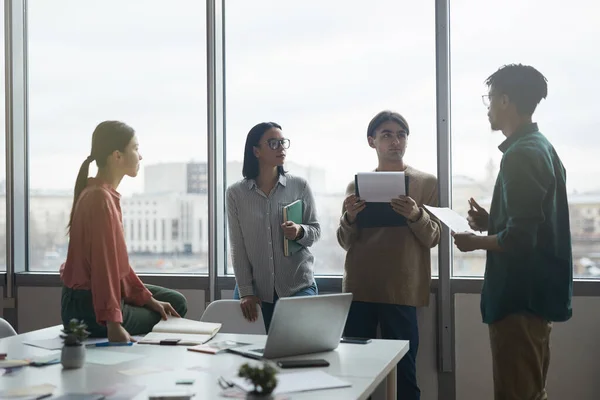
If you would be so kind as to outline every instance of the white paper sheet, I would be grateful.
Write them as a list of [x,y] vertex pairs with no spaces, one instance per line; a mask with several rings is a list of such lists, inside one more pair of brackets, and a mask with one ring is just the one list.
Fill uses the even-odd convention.
[[104,387],[100,390],[91,394],[97,394],[104,395],[106,400],[129,400],[135,398],[139,393],[145,389],[145,386],[139,384],[125,383],[118,383],[113,385]]
[[118,352],[105,350],[105,348],[89,348],[86,352],[86,362],[89,363],[105,365],[112,365],[121,363],[145,357],[140,354],[124,352]]
[[13,398],[21,400],[26,399],[36,399],[41,397],[50,395],[54,392],[55,386],[51,384],[39,384],[41,385],[30,386],[12,389],[7,390],[0,392],[0,399],[11,399]]
[[[335,388],[350,387],[351,384],[320,370],[313,371],[284,373],[277,375],[278,383],[274,391],[274,394],[290,393]],[[236,377],[231,379],[232,383],[246,391],[250,391],[255,388],[243,378]]]
[[[23,341],[24,344],[45,349],[52,350],[58,350],[62,349],[63,345],[63,341],[59,336],[54,338],[37,340]],[[105,338],[98,339],[88,339],[84,342],[86,346],[90,346],[94,344],[102,342],[106,342],[108,340]]]
[[390,202],[392,198],[396,198],[401,195],[406,195],[405,178],[404,172],[359,172],[357,176],[358,189],[360,198],[368,202]]
[[[31,346],[45,349],[50,350],[61,350],[63,346],[63,340],[59,337],[45,339],[24,341],[23,343]],[[108,341],[107,338],[92,338],[84,341],[84,344],[89,347],[93,347],[96,343],[103,343]],[[132,336],[137,341],[141,340],[145,336],[141,335],[142,336]]]
[[482,235],[480,232],[474,231],[471,229],[466,218],[466,216],[462,216],[453,210],[449,208],[445,207],[434,207],[426,205],[424,207],[431,213],[436,217],[454,233],[461,233],[466,232],[473,233],[477,235]]

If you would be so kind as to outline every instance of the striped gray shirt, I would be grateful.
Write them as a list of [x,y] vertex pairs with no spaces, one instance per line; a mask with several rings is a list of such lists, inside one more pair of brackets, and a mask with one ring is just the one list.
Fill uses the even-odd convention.
[[[302,178],[287,174],[280,176],[278,182],[268,196],[259,190],[254,180],[242,180],[230,186],[226,193],[230,245],[235,275],[241,297],[256,294],[262,301],[273,302],[274,290],[279,297],[290,296],[314,283],[313,270],[314,258],[308,248],[320,238],[320,226],[317,219],[313,196],[307,182]],[[298,199],[303,200],[303,222],[304,236],[297,241],[304,248],[289,257],[284,256],[283,231],[281,227],[283,220],[283,207]]]

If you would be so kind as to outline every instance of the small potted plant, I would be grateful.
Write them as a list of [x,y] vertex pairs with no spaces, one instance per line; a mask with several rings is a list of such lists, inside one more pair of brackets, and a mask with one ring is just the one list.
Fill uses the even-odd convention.
[[262,366],[253,367],[246,363],[239,368],[238,376],[247,380],[254,386],[253,390],[247,393],[246,399],[267,400],[273,399],[272,393],[276,387],[278,382],[276,376],[276,369],[270,365],[266,363]]
[[89,335],[86,324],[82,321],[73,318],[69,323],[69,325],[62,330],[63,335],[59,336],[63,339],[63,347],[61,353],[61,363],[65,369],[70,369],[78,368],[82,367],[85,361],[85,347],[83,343]]

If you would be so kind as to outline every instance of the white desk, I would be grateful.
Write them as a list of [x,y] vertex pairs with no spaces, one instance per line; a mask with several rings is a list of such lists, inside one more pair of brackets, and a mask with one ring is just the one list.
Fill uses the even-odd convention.
[[[228,379],[236,374],[240,365],[247,362],[253,363],[257,362],[234,354],[224,353],[212,355],[188,351],[185,346],[165,346],[136,344],[129,347],[109,347],[104,349],[113,352],[128,352],[144,355],[142,358],[114,365],[102,365],[86,363],[82,369],[64,370],[60,364],[41,367],[25,367],[10,374],[0,377],[0,390],[10,389],[47,383],[56,386],[54,396],[65,393],[84,393],[101,389],[119,383],[143,384],[146,388],[135,399],[145,399],[149,393],[156,391],[190,389],[197,393],[195,399],[224,399],[218,395],[222,390],[216,379],[221,375]],[[374,340],[367,345],[341,344],[336,351],[293,357],[297,359],[310,358],[322,358],[329,361],[330,366],[321,369],[328,373],[351,383],[352,387],[288,394],[289,399],[323,399],[332,400],[367,399],[387,376],[388,398],[396,400],[396,365],[409,349],[408,341]],[[47,355],[51,351],[22,344],[24,340],[52,338],[59,334],[60,327],[56,326],[0,340],[0,353],[8,353],[8,358],[17,359]],[[255,335],[218,334],[212,341],[233,340],[250,343],[264,344],[267,336]],[[129,376],[118,372],[123,370],[153,366],[171,368],[167,371],[135,376]],[[194,378],[194,385],[175,385],[178,379]],[[189,370],[194,367],[203,367],[203,370]],[[281,374],[297,370],[280,370]]]

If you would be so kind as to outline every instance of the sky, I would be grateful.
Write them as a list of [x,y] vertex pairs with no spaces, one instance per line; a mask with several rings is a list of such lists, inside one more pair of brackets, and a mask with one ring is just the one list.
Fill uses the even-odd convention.
[[[366,126],[379,110],[392,109],[406,116],[411,129],[406,159],[414,167],[436,174],[435,1],[384,0],[308,0],[301,2],[269,0],[226,0],[226,160],[242,160],[245,135],[254,124],[267,120],[279,122],[291,143],[287,160],[326,169],[329,190],[341,193],[356,172],[376,168],[376,156],[366,143]],[[110,119],[121,119],[136,129],[145,164],[178,161],[206,161],[206,6],[198,0],[102,0],[29,0],[29,88],[30,182],[33,189],[71,189],[81,162],[89,155],[92,131],[100,121]],[[499,162],[501,154],[496,147],[503,139],[501,132],[491,132],[481,96],[487,92],[483,80],[503,64],[518,62],[534,65],[549,79],[549,96],[540,105],[534,119],[555,146],[567,169],[569,190],[585,191],[600,190],[600,164],[593,162],[600,146],[600,137],[596,135],[600,58],[592,49],[600,46],[599,4],[590,0],[573,0],[566,4],[555,0],[502,1],[458,0],[451,2],[451,114],[453,174],[482,179],[489,159]],[[120,192],[127,194],[143,191],[143,177],[124,180]],[[4,172],[4,159],[0,160],[0,177]]]

